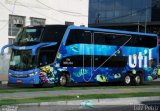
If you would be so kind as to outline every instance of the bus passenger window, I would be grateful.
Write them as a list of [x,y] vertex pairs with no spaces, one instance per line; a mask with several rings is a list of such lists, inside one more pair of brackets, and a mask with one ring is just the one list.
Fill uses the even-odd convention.
[[66,42],[66,46],[69,45],[82,43],[87,44],[91,44],[91,33],[87,31],[85,32],[84,30],[80,30],[74,29],[70,31],[68,38]]

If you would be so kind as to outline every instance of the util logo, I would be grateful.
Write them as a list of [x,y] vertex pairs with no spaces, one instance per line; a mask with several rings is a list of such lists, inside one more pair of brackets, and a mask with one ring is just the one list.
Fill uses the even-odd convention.
[[129,66],[130,68],[134,68],[137,67],[137,64],[139,68],[142,68],[142,64],[144,68],[147,68],[148,66],[148,61],[152,60],[152,49],[147,50],[149,51],[145,50],[144,51],[143,55],[142,52],[138,52],[140,53],[138,55],[134,54],[133,55],[129,55]]

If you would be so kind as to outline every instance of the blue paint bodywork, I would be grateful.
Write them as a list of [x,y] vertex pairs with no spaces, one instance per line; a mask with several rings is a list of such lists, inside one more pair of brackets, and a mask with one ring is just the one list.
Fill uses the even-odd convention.
[[[39,74],[38,75],[39,69],[32,69],[34,70],[24,71],[17,71],[9,70],[8,81],[8,83],[14,84],[17,83],[18,80],[22,81],[19,83],[22,84],[39,84],[40,83]],[[29,74],[34,74],[31,76],[29,76]]]
[[[76,82],[74,83],[83,82],[109,82],[122,81],[122,79],[126,73],[128,71],[132,71],[134,70],[143,72],[144,79],[145,81],[149,80],[147,76],[151,76],[153,79],[157,77],[157,73],[156,70],[158,69],[149,68],[151,67],[143,68],[145,67],[139,68],[138,65],[134,68],[130,68],[128,61],[126,67],[120,68],[116,67],[112,68],[106,67],[107,68],[97,67],[60,67],[60,63],[62,59],[62,58],[75,55],[91,55],[94,57],[95,55],[112,56],[127,56],[136,54],[137,56],[141,51],[144,56],[149,56],[148,53],[145,55],[144,50],[150,51],[149,50],[149,48],[137,47],[121,46],[123,47],[107,45],[87,44],[75,44],[67,46],[65,46],[68,35],[70,30],[73,29],[78,29],[96,31],[102,31],[111,33],[128,34],[133,34],[144,35],[153,36],[157,37],[157,35],[153,34],[140,33],[136,32],[121,31],[115,30],[102,29],[92,28],[79,27],[73,26],[69,26],[66,31],[62,40],[54,62],[52,65],[48,65],[52,70],[51,69],[53,77],[44,77],[47,79],[48,83],[52,83],[53,84],[57,82],[58,82],[58,76],[62,71],[66,71],[69,72],[70,76],[70,82]],[[16,83],[17,80],[22,80],[23,82],[21,83],[26,84],[40,84],[41,82],[40,78],[39,76],[40,72],[44,72],[40,69],[36,69],[28,71],[17,72],[9,69],[9,73],[13,74],[28,75],[28,74],[38,72],[32,76],[25,78],[15,78],[10,75],[9,76],[9,83]],[[21,50],[27,50],[32,49],[32,54],[36,56],[37,50],[38,48],[42,47],[46,47],[52,45],[56,45],[56,43],[42,43],[32,46],[25,46],[24,48],[16,46],[11,47],[14,49]],[[157,64],[158,62],[158,43],[156,48],[152,48],[152,58],[156,59]],[[148,59],[147,64],[149,67],[149,61]],[[91,52],[91,48],[93,49]]]

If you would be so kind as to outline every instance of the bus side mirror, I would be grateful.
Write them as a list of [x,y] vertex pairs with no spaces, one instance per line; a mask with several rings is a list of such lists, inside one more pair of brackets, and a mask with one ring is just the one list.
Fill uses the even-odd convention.
[[8,47],[10,47],[14,44],[10,44],[3,46],[1,50],[1,54],[3,57],[4,53],[4,50]]

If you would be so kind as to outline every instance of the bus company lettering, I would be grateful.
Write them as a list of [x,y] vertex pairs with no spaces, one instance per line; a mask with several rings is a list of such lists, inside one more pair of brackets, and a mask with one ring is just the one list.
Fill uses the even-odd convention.
[[[138,65],[139,68],[142,68],[142,64],[144,68],[148,67],[147,61],[150,61],[152,58],[152,49],[149,49],[149,51],[145,50],[144,49],[144,53],[140,52],[139,51],[138,57],[136,54],[130,55],[129,56],[129,66],[130,68],[134,68]],[[150,54],[147,54],[148,53]]]

